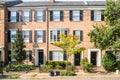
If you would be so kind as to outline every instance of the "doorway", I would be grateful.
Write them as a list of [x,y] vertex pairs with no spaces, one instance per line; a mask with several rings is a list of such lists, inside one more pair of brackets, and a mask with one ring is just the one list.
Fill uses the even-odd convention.
[[38,49],[38,65],[43,64],[44,64],[44,52],[41,48],[39,51]]
[[91,52],[91,64],[95,66],[97,65],[97,52]]
[[81,57],[81,53],[76,53],[78,54],[74,54],[74,65],[76,66],[80,66]]

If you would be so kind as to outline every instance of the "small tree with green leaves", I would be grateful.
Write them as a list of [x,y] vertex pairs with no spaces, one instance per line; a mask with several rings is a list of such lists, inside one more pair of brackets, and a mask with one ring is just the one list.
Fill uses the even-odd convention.
[[18,63],[19,62],[22,62],[24,59],[25,61],[26,55],[24,48],[25,48],[24,42],[22,36],[22,30],[21,32],[18,28],[14,41],[13,40],[12,45],[11,49],[12,47],[11,57],[16,59]]
[[[71,54],[80,53],[82,53],[80,52],[84,50],[84,48],[82,47],[77,47],[78,43],[79,45],[80,43],[78,40],[77,36],[68,35],[62,34],[60,36],[60,42],[56,41],[54,42],[54,46],[55,45],[63,49],[63,53],[66,54],[66,59],[68,63],[68,58]],[[66,64],[66,69],[68,72],[68,64]]]

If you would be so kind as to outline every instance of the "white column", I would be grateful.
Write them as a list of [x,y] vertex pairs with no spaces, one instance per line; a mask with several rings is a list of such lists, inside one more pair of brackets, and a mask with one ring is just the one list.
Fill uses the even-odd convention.
[[38,52],[36,48],[35,51],[35,66],[38,66]]

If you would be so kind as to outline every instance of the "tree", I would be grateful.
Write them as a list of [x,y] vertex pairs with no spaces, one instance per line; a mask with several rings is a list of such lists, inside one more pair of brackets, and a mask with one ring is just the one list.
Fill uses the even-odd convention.
[[[84,48],[83,47],[79,48],[81,47],[76,47],[78,46],[76,45],[81,43],[79,42],[77,37],[75,36],[62,34],[60,36],[60,42],[56,41],[54,42],[54,46],[55,45],[63,49],[63,53],[66,54],[66,59],[68,63],[68,57],[72,54],[74,54],[78,52],[78,53],[82,53],[80,52],[84,50]],[[66,63],[66,68],[68,72],[68,66]]]
[[24,48],[25,48],[24,42],[22,36],[22,30],[21,32],[18,28],[14,41],[12,43],[12,48],[11,57],[16,59],[18,63],[19,62],[22,62],[24,59],[25,61],[26,55]]

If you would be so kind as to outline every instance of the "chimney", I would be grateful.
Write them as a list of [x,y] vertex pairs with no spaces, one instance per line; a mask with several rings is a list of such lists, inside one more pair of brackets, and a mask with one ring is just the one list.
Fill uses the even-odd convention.
[[50,0],[51,3],[54,3],[56,1],[54,0]]

